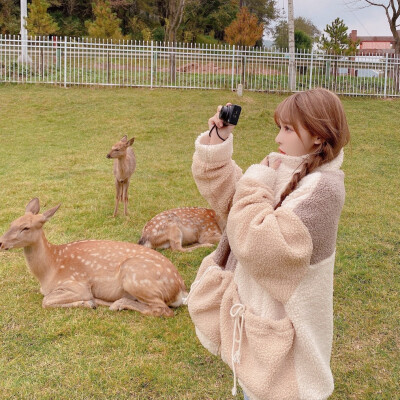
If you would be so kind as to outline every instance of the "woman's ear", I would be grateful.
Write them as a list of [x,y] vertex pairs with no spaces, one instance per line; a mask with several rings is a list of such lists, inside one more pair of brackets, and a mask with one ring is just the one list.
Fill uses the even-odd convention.
[[315,145],[320,145],[322,143],[322,139],[318,137],[315,137],[314,142]]

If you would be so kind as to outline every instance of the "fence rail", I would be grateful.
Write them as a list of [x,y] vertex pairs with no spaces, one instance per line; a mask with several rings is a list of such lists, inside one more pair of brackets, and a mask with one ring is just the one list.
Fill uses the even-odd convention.
[[[0,82],[29,83],[43,83],[67,86],[82,85],[183,88],[188,89],[227,89],[236,90],[241,83],[244,90],[272,92],[289,92],[289,53],[265,48],[253,48],[222,45],[198,45],[194,44],[124,41],[115,41],[98,39],[59,37],[31,37],[25,42],[18,36],[0,35]],[[342,95],[394,97],[400,96],[400,59],[391,55],[334,56],[318,52],[300,52],[295,54],[296,75],[295,84],[295,92],[315,87],[325,87]]]

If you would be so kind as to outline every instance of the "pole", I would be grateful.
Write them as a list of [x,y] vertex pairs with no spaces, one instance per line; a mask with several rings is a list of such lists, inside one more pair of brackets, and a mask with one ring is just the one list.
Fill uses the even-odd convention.
[[151,41],[151,74],[150,83],[150,87],[153,88],[153,74],[154,62],[153,58],[154,56],[153,41]]
[[313,74],[312,76],[313,72],[313,49],[311,49],[311,55],[310,70],[309,85],[309,89],[312,89],[312,80]]
[[26,23],[25,18],[26,20],[27,14],[27,0],[20,0],[20,23],[21,31],[20,29],[21,41],[21,53],[19,57],[19,61],[22,62],[27,63],[31,63],[31,60],[27,52],[27,30],[25,25]]
[[235,67],[235,45],[233,45],[232,51],[233,49],[232,56],[232,60],[231,77],[231,88],[232,92],[234,89],[234,85]]
[[296,80],[295,57],[295,51],[294,28],[294,17],[293,0],[288,0],[288,16],[289,50],[289,72],[288,70],[289,78],[289,90],[294,93],[296,86]]
[[387,79],[388,63],[388,53],[386,53],[385,65],[385,69],[384,86],[384,98],[386,98],[387,94]]

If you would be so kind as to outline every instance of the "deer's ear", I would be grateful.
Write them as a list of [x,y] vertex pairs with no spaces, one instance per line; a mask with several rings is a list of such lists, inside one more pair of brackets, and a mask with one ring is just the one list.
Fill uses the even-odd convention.
[[122,142],[126,142],[127,140],[127,135],[124,135],[121,139]]
[[127,145],[130,146],[134,143],[135,138],[133,137],[128,141]]
[[59,208],[62,205],[60,204],[50,209],[43,213],[43,217],[44,221],[42,222],[45,222],[49,220],[55,213]]
[[35,215],[38,214],[38,213],[40,209],[40,203],[38,198],[33,198],[27,205],[25,211],[25,213],[31,213]]

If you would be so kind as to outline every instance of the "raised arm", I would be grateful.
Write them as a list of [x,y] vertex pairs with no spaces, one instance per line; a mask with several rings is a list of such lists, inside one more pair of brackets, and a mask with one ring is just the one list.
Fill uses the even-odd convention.
[[195,152],[193,158],[192,171],[195,181],[200,192],[210,205],[222,218],[226,219],[230,209],[235,189],[236,183],[242,175],[242,171],[232,159],[233,147],[233,133],[234,125],[224,126],[223,121],[219,119],[219,112],[222,106],[218,106],[216,114],[208,120],[209,131],[202,133],[197,139],[195,143]]

